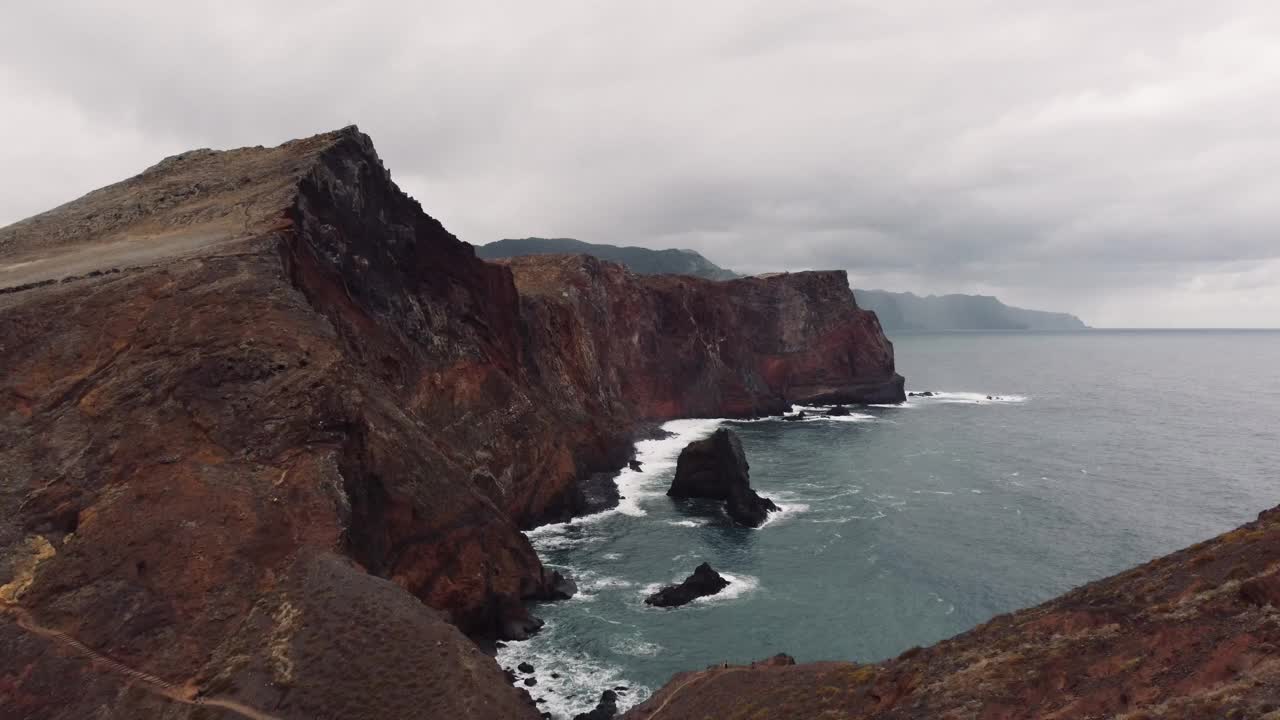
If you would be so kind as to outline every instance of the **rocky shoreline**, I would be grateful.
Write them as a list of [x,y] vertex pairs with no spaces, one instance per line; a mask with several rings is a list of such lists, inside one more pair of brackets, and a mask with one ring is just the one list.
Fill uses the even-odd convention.
[[1206,718],[1272,719],[1280,716],[1280,555],[1280,511],[1279,507],[1260,513],[1255,522],[1105,579],[1088,584],[1038,606],[997,617],[967,632],[925,648],[915,647],[882,662],[755,663],[751,665],[721,665],[679,674],[647,700],[623,714],[627,720],[772,717],[846,717],[904,720],[943,718],[1026,719],[1116,718],[1120,720],[1200,720]]
[[[0,230],[0,398],[0,467],[0,580],[6,607],[131,671],[281,717],[410,717],[533,718],[539,715],[469,638],[518,636],[533,629],[526,602],[555,595],[558,578],[544,569],[521,530],[582,513],[595,503],[578,479],[625,466],[637,431],[672,417],[772,415],[797,402],[900,402],[904,386],[874,315],[855,308],[844,272],[809,272],[718,282],[678,276],[639,276],[587,257],[553,256],[486,263],[395,186],[367,136],[349,128],[274,147],[184,153],[59,208]],[[48,653],[47,641],[8,621],[0,625],[2,692],[23,717],[182,715],[165,695],[120,692],[129,676],[89,670],[83,659]]]
[[[857,309],[844,272],[803,272],[717,282],[681,276],[642,276],[584,256],[545,256],[485,263],[395,185],[368,138],[353,127],[272,147],[191,151],[0,232],[0,645],[0,705],[5,715],[40,720],[75,717],[204,718],[540,718],[541,710],[474,641],[526,635],[537,628],[525,605],[571,592],[564,578],[544,568],[522,531],[608,505],[607,475],[630,463],[636,434],[671,418],[773,416],[792,406],[901,402],[904,384],[874,314]],[[787,659],[683,674],[627,715],[633,718],[842,716],[888,718],[1271,718],[1280,713],[1279,508],[1230,533],[881,664],[793,664]]]

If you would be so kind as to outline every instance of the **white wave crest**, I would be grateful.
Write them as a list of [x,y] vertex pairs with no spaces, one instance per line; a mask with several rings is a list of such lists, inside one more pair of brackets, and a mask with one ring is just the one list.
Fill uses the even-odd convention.
[[668,525],[683,527],[688,527],[692,528],[701,527],[707,524],[707,521],[684,520],[675,520],[671,521],[666,521]]
[[907,397],[906,401],[900,404],[876,404],[871,407],[886,408],[912,408],[940,404],[977,404],[981,405],[996,404],[1020,404],[1028,401],[1029,397],[1025,395],[959,391],[955,392],[945,391],[932,391],[932,396],[915,395]]
[[692,419],[669,421],[661,427],[672,435],[664,438],[644,440],[636,443],[636,459],[641,465],[641,471],[625,469],[620,472],[616,480],[621,498],[616,512],[632,516],[642,516],[648,513],[641,506],[642,500],[665,494],[665,488],[656,480],[667,471],[674,470],[680,451],[690,443],[709,436],[723,423],[725,419]]
[[712,604],[731,601],[753,592],[759,588],[759,579],[753,576],[745,575],[737,575],[724,572],[720,572],[721,576],[729,582],[728,586],[716,594],[702,597],[695,599],[693,603]]
[[799,514],[806,512],[810,510],[810,505],[804,503],[792,502],[784,502],[777,499],[773,498],[780,510],[768,513],[766,519],[759,527],[754,529],[760,530],[783,521],[788,520]]
[[[527,641],[510,643],[496,652],[499,664],[514,671],[521,662],[528,662],[534,666],[537,685],[527,689],[522,682],[527,675],[517,672],[517,686],[529,690],[532,697],[546,699],[539,707],[556,718],[568,718],[592,710],[603,691],[626,685],[627,690],[618,694],[618,709],[623,711],[646,698],[651,691],[646,687],[632,684],[623,677],[621,667],[603,662],[584,653],[571,651],[556,646],[554,624],[548,623],[539,634]],[[641,639],[631,647],[642,650],[646,649]]]

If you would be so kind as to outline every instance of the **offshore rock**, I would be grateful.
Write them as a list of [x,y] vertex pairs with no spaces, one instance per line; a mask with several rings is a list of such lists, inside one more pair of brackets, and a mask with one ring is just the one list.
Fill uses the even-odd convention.
[[646,604],[661,607],[678,607],[689,603],[698,598],[715,594],[727,587],[730,583],[717,573],[708,563],[704,562],[698,566],[692,574],[679,584],[664,587],[646,598]]
[[848,717],[905,720],[941,718],[988,718],[992,720],[1098,718],[1197,720],[1204,718],[1274,718],[1280,710],[1280,628],[1275,621],[1280,599],[1280,506],[1236,530],[1067,593],[1040,606],[996,617],[969,631],[927,648],[911,648],[896,658],[875,664],[836,662],[716,667],[680,675],[623,717],[642,720],[661,708],[661,720],[692,720],[707,717]]
[[749,485],[749,467],[738,436],[732,430],[719,429],[708,438],[691,443],[682,450],[678,458],[676,474],[666,495],[679,498],[702,498],[725,501],[725,510],[736,523],[757,528],[767,519],[768,513],[780,510],[774,502],[758,495]]

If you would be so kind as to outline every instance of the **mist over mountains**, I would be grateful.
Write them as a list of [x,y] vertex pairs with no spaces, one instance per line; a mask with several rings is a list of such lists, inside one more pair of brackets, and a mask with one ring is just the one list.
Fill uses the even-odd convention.
[[992,296],[955,294],[920,296],[913,293],[855,289],[855,297],[860,307],[875,311],[886,332],[903,331],[957,330],[1081,330],[1089,328],[1081,319],[1071,314],[1024,309],[1007,305]]
[[[1066,313],[1040,311],[1009,306],[992,296],[956,294],[920,296],[907,292],[853,289],[859,307],[875,311],[885,332],[964,330],[1043,330],[1081,330],[1089,328],[1079,317]],[[585,254],[620,264],[639,274],[681,274],[719,280],[741,277],[738,273],[715,264],[695,251],[680,249],[655,250],[640,247],[590,243],[570,238],[530,238],[506,239],[476,247],[476,255],[484,259],[497,259],[528,255],[555,254]]]

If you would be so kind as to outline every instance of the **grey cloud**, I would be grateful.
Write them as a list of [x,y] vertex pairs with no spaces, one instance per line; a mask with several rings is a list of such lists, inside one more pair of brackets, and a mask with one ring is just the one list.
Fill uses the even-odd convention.
[[1263,1],[1084,3],[1064,0],[798,2],[608,3],[545,2],[225,3],[199,10],[178,3],[132,2],[117,7],[54,1],[9,7],[0,34],[0,96],[4,102],[0,223],[17,219],[138,170],[185,147],[267,144],[355,122],[372,135],[398,181],[461,238],[474,242],[534,234],[699,250],[720,263],[746,271],[831,267],[848,268],[856,283],[927,292],[989,291],[1009,300],[1080,313],[1099,325],[1276,325],[1279,315],[1280,175],[1280,8]]

